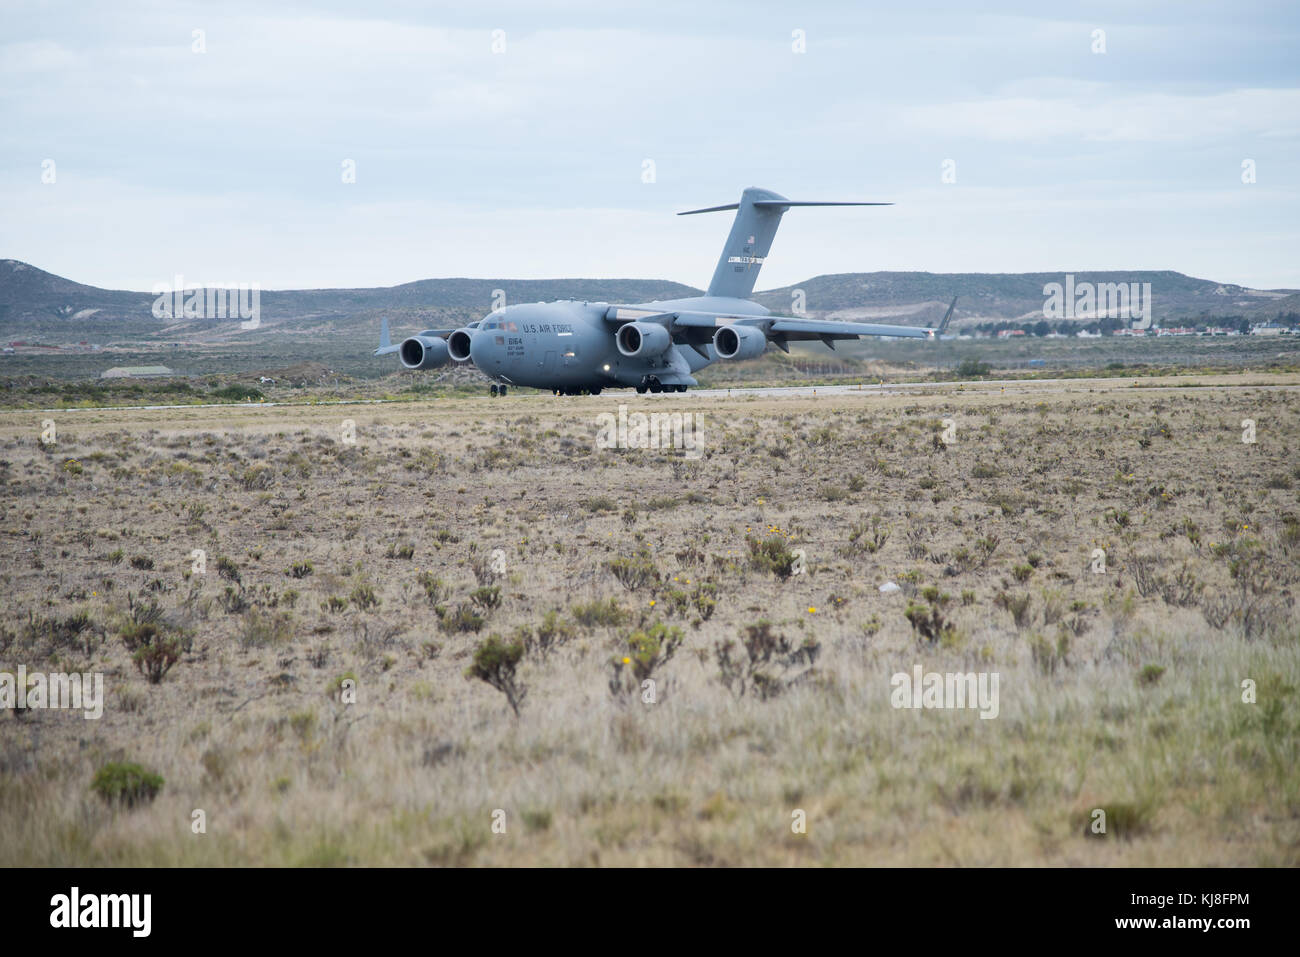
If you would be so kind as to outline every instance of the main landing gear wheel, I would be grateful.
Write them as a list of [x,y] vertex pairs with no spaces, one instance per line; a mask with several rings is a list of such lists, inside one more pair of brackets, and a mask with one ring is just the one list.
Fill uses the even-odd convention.
[[657,394],[661,392],[664,388],[656,376],[650,376],[647,383],[649,388],[652,393]]

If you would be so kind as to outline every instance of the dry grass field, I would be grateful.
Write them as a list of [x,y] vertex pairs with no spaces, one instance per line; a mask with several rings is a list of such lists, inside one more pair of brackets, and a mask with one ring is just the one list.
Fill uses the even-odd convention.
[[[104,716],[38,709],[0,714],[0,864],[233,865],[901,865],[1300,865],[1300,614],[1300,376],[1247,376],[923,387],[903,394],[472,398],[380,405],[0,414],[0,671],[102,672]],[[893,708],[891,677],[920,666],[925,672],[998,674],[998,711]],[[700,413],[702,453],[598,446],[599,414],[628,409]],[[164,779],[153,800],[105,801],[91,783],[107,762],[135,762]],[[54,442],[42,443],[42,419],[54,419]]]

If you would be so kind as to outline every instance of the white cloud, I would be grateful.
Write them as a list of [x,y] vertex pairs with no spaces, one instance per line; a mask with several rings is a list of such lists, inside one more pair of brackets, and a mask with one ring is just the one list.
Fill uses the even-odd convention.
[[1249,89],[1203,95],[1182,95],[1162,93],[1128,93],[1096,86],[1094,96],[1053,98],[1021,96],[916,106],[897,112],[897,120],[904,129],[970,139],[1015,142],[1080,141],[1171,142],[1219,141],[1257,135],[1300,136],[1300,89]]

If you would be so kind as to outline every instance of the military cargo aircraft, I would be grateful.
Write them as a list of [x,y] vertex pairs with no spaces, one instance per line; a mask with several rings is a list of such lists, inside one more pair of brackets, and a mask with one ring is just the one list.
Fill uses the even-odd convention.
[[396,354],[407,369],[434,369],[450,363],[471,363],[492,380],[491,395],[506,395],[510,385],[550,390],[557,395],[599,394],[605,388],[635,388],[638,393],[683,392],[697,383],[693,373],[714,362],[751,359],[763,354],[769,342],[788,353],[789,341],[820,340],[833,350],[835,341],[863,336],[893,336],[936,339],[951,320],[953,305],[936,328],[825,320],[776,315],[749,299],[784,212],[795,206],[875,206],[889,203],[793,201],[768,190],[745,188],[738,203],[686,211],[679,216],[736,209],[734,222],[705,296],[634,304],[567,301],[507,305],[461,328],[425,330],[392,345],[386,318],[381,325],[381,343],[374,355]]

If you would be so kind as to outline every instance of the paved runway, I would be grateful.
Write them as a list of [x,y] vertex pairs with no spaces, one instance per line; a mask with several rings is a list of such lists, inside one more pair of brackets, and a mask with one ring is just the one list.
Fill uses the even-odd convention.
[[[864,397],[916,393],[965,393],[1011,392],[1022,394],[1042,394],[1082,391],[1101,386],[1109,390],[1129,388],[1145,392],[1213,388],[1285,390],[1300,390],[1298,383],[1240,382],[1218,382],[1213,374],[1200,376],[1128,379],[1121,377],[1038,379],[969,380],[959,382],[930,382],[823,385],[713,389],[694,388],[685,393],[638,394],[632,389],[608,389],[599,398],[626,396],[630,400],[670,400],[688,398],[736,398],[799,397],[851,395]],[[344,400],[119,406],[25,410],[2,410],[49,414],[114,411],[185,410],[212,408],[256,408],[388,404],[427,401],[423,399],[354,399]],[[531,397],[573,402],[573,397],[556,397],[545,394],[518,393],[507,398],[490,400],[508,402]],[[485,388],[482,399],[490,399]]]

